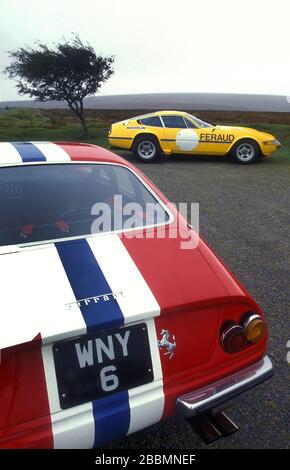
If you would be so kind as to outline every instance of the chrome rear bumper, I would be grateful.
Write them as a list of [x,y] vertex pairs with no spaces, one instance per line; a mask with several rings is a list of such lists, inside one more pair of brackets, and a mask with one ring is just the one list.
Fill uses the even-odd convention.
[[176,410],[179,415],[188,418],[220,405],[225,402],[266,380],[273,376],[274,372],[272,363],[267,355],[263,359],[248,367],[206,386],[183,395],[178,398],[176,404]]

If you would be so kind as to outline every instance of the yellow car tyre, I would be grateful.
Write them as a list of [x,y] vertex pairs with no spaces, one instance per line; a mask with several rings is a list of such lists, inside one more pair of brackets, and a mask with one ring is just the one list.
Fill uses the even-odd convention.
[[232,149],[230,154],[233,160],[237,163],[245,165],[253,163],[260,157],[261,151],[259,146],[257,142],[251,139],[241,139],[234,145]]
[[152,135],[148,135],[144,134],[137,137],[134,142],[132,149],[135,156],[140,160],[146,163],[149,163],[155,160],[161,154],[161,149],[157,138]]

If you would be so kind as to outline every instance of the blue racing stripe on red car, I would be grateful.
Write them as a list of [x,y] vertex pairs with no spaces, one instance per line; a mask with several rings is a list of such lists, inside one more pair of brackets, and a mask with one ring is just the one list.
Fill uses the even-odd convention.
[[14,142],[10,143],[16,148],[21,157],[23,162],[31,162],[46,161],[46,159],[44,155],[33,143],[27,142]]
[[[111,289],[89,245],[85,239],[59,242],[54,243],[77,301],[83,300],[110,293]],[[127,434],[130,426],[130,409],[128,391],[116,393],[94,401],[92,402],[93,414],[95,428],[94,447],[99,447],[112,440]],[[97,303],[91,301],[88,305],[83,301],[79,303],[82,314],[88,330],[108,328],[114,326],[120,326],[124,324],[124,317],[117,301],[113,299]]]
[[130,426],[130,409],[128,391],[124,392],[121,392],[93,401],[93,412],[95,424],[95,436],[94,447],[100,447],[112,440],[119,438],[127,434]]
[[85,239],[61,242],[56,242],[55,245],[74,293],[77,301],[88,299],[92,299],[87,305],[85,301],[80,302],[80,308],[88,330],[89,331],[94,329],[107,328],[124,324],[124,317],[117,301],[113,299],[96,303],[93,299],[95,297],[111,293],[111,289],[91,249],[89,245]]

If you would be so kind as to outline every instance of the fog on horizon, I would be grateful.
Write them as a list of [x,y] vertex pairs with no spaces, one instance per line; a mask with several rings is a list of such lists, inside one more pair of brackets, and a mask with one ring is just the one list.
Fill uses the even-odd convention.
[[[36,1],[32,0],[0,0],[0,70],[9,64],[7,51],[18,47],[31,46],[37,38],[51,46],[65,37],[69,38],[74,31],[84,41],[88,41],[98,53],[116,55],[115,74],[101,89],[101,95],[141,93],[182,92],[221,93],[241,93],[290,95],[290,56],[286,52],[290,37],[289,22],[290,4],[288,0],[245,0],[238,2],[227,0],[200,2],[192,0],[146,0],[146,5],[132,0],[108,0],[104,2],[89,0]],[[0,87],[0,101],[24,99],[29,97],[19,97],[13,83],[1,76]]]

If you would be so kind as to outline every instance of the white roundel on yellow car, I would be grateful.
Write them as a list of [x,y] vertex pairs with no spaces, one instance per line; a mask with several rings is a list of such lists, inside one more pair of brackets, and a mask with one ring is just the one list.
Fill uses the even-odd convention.
[[197,132],[192,129],[183,129],[177,133],[176,140],[176,144],[177,146],[180,150],[189,151],[193,150],[198,144],[199,140]]

